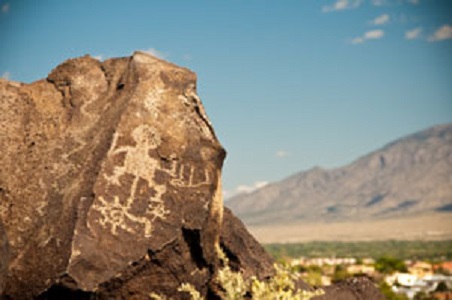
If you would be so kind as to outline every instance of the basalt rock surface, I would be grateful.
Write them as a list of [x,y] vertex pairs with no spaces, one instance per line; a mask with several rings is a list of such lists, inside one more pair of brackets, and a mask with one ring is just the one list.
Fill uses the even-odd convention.
[[384,300],[385,298],[381,293],[375,286],[373,281],[364,276],[360,277],[349,278],[338,283],[324,288],[325,295],[314,297],[313,300],[361,300]]
[[[132,57],[113,59],[100,62],[88,56],[69,60],[54,69],[46,79],[29,84],[0,80],[0,140],[2,152],[0,159],[0,216],[9,238],[10,257],[3,295],[4,299],[59,298],[103,298],[145,299],[152,292],[179,299],[185,297],[176,291],[182,282],[191,283],[205,295],[215,295],[211,282],[219,264],[217,250],[220,245],[223,211],[221,184],[221,168],[226,153],[217,139],[196,92],[196,75],[190,71],[138,51]],[[245,259],[238,262],[238,267],[246,269],[249,274],[272,274],[268,256],[260,262],[257,256],[251,265],[244,266]],[[234,257],[242,256],[237,247],[227,252]],[[4,275],[2,251],[0,278]],[[253,247],[260,248],[255,240],[249,240]]]
[[[214,279],[221,265],[218,248],[227,255],[232,269],[241,271],[245,277],[256,276],[262,280],[273,275],[272,260],[239,220],[227,209],[223,212],[221,173],[225,152],[217,139],[196,91],[196,75],[190,71],[141,52],[136,52],[133,56],[100,62],[88,56],[69,60],[55,68],[46,79],[29,84],[19,83],[0,79],[0,253],[0,299],[149,299],[151,292],[173,299],[190,299],[189,295],[178,291],[181,283],[190,283],[208,299],[218,299],[221,292]],[[301,282],[300,287],[310,288]]]

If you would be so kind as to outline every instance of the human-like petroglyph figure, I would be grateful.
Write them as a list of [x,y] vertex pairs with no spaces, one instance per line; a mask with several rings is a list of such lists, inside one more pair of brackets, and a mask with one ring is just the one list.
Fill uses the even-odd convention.
[[[155,169],[158,165],[158,160],[150,156],[149,155],[149,151],[157,148],[161,143],[161,139],[156,129],[146,125],[141,125],[134,129],[132,133],[132,137],[136,143],[136,146],[121,146],[117,147],[118,134],[115,134],[111,147],[108,153],[109,157],[123,153],[126,153],[124,164],[121,166],[115,166],[112,177],[105,175],[105,178],[109,181],[117,185],[120,185],[119,178],[126,173],[132,174],[137,178],[134,182],[141,178],[145,179],[149,183],[153,183]],[[135,192],[132,188],[131,195],[134,195]]]
[[[141,224],[144,228],[145,237],[152,235],[152,224],[155,219],[159,218],[164,219],[168,213],[165,209],[162,197],[167,190],[166,186],[156,182],[154,178],[157,169],[168,174],[171,178],[168,183],[176,187],[183,188],[192,188],[210,184],[211,176],[208,169],[201,170],[203,175],[195,179],[196,167],[190,164],[181,164],[177,161],[173,161],[169,170],[161,169],[160,162],[157,158],[150,156],[150,150],[157,149],[161,142],[161,138],[156,129],[147,125],[140,125],[132,131],[132,137],[136,144],[133,146],[130,145],[118,146],[119,134],[114,134],[113,141],[107,156],[111,157],[122,154],[125,155],[124,162],[121,166],[115,166],[111,175],[105,173],[104,178],[110,185],[122,186],[121,177],[127,175],[133,175],[133,180],[129,190],[129,195],[127,199],[120,199],[117,195],[110,199],[106,199],[102,196],[98,197],[93,206],[94,209],[102,215],[102,219],[98,222],[105,228],[110,228],[112,234],[118,235],[118,228],[131,233],[135,233],[135,229],[128,225],[129,222]],[[146,213],[141,216],[137,216],[131,212],[131,208],[135,199],[138,183],[140,179],[145,180],[155,193],[148,201],[148,205]]]
[[[115,166],[112,175],[104,175],[104,179],[110,184],[121,186],[121,177],[128,174],[133,175],[133,180],[129,192],[129,197],[124,200],[115,195],[113,200],[107,200],[103,196],[99,196],[92,207],[104,217],[99,222],[104,228],[109,227],[113,235],[118,235],[118,227],[128,232],[135,233],[136,230],[126,224],[129,222],[141,224],[144,228],[144,233],[146,237],[151,236],[152,232],[152,222],[158,218],[164,219],[168,213],[165,209],[162,197],[166,190],[166,185],[158,184],[154,181],[155,172],[159,165],[159,161],[149,155],[149,151],[155,149],[160,145],[161,141],[160,137],[156,129],[147,125],[140,125],[133,130],[132,137],[137,144],[134,146],[121,146],[117,147],[118,134],[115,134],[111,147],[108,153],[108,158],[120,154],[125,153],[125,158],[122,166]],[[138,183],[140,179],[144,179],[155,192],[153,196],[148,200],[148,206],[146,212],[141,216],[137,216],[130,211],[135,198]]]

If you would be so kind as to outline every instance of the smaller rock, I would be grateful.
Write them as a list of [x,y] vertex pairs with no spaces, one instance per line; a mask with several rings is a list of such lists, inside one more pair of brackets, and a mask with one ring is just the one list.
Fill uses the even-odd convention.
[[323,288],[326,294],[319,296],[312,298],[318,300],[381,300],[385,299],[384,297],[375,285],[375,283],[368,277],[363,276],[361,277],[357,277],[349,278],[334,285],[328,286]]
[[221,244],[222,248],[229,260],[231,268],[236,271],[241,270],[245,279],[256,275],[260,280],[267,279],[273,276],[275,273],[273,266],[273,260],[265,250],[247,230],[242,222],[236,217],[232,213],[226,206],[223,213],[223,224],[221,234]]

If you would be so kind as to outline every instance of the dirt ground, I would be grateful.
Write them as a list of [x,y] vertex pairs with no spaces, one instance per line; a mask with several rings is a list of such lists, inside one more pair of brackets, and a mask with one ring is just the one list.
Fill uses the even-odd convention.
[[257,239],[260,243],[287,243],[317,241],[366,241],[389,240],[452,240],[452,214],[448,213],[436,213],[432,214],[406,218],[369,221],[327,223],[301,222],[296,224],[248,227],[250,231]]

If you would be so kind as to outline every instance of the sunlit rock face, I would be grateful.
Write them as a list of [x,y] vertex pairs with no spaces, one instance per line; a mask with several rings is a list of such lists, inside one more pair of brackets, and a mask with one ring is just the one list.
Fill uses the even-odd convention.
[[[132,57],[113,59],[100,62],[88,56],[69,60],[54,69],[46,79],[29,84],[0,80],[0,141],[1,145],[0,194],[0,216],[8,236],[10,252],[3,294],[14,299],[45,298],[72,295],[78,298],[101,297],[147,297],[150,292],[180,298],[177,289],[183,282],[191,283],[205,295],[215,293],[211,281],[218,268],[217,250],[221,244],[242,268],[265,277],[271,275],[271,259],[262,251],[258,254],[263,256],[248,266],[243,265],[243,253],[233,253],[231,249],[241,250],[230,243],[237,236],[233,231],[222,244],[220,236],[223,220],[221,173],[225,152],[217,139],[196,91],[196,75],[190,71],[141,52],[136,52]],[[259,248],[257,242],[246,232],[243,237]]]
[[[273,261],[240,221],[228,209],[222,210],[221,170],[226,153],[217,139],[196,91],[196,75],[190,71],[138,51],[133,56],[100,62],[88,56],[69,60],[54,69],[46,79],[27,84],[0,79],[0,266],[0,299],[149,299],[151,292],[172,299],[190,299],[190,295],[177,291],[182,283],[190,283],[207,299],[220,299],[222,292],[215,279],[221,267],[219,249],[228,257],[230,267],[247,278],[255,276],[262,280],[274,274]],[[379,299],[373,296],[369,298],[368,287],[358,283],[355,287],[340,286],[327,292],[323,299],[338,299],[335,295],[358,295],[356,299]],[[305,283],[299,281],[299,287],[310,289]]]

